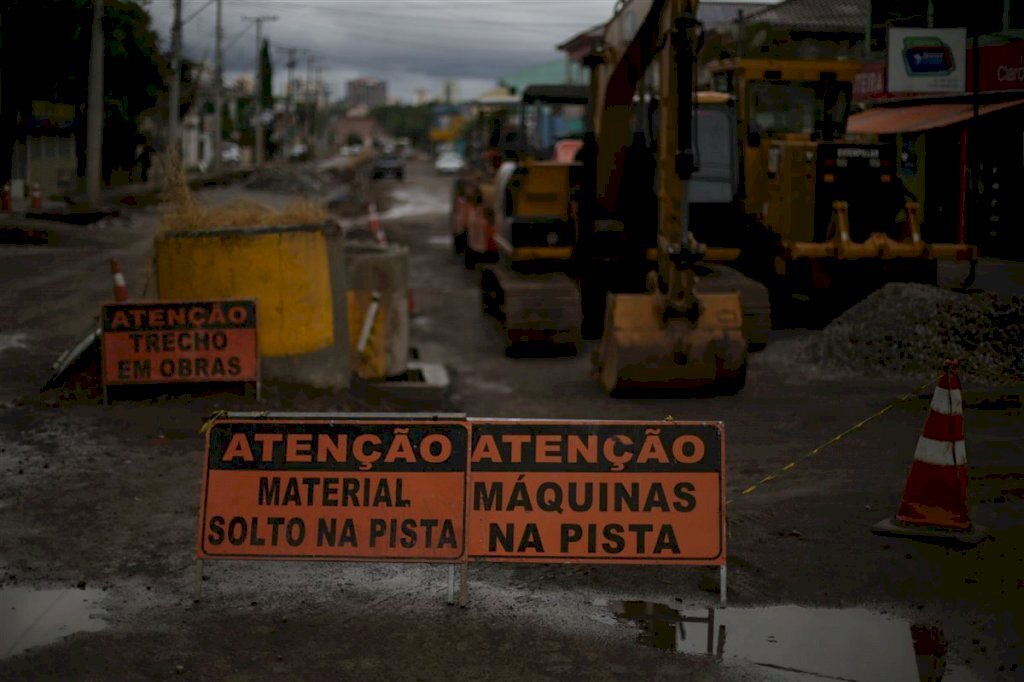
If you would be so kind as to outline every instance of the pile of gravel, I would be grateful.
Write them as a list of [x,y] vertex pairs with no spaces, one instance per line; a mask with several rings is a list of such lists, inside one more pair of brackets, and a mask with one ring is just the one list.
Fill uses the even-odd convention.
[[244,185],[249,189],[287,194],[306,195],[323,195],[327,190],[327,185],[322,177],[314,171],[305,168],[285,167],[271,167],[261,169],[251,174]]
[[848,370],[869,372],[881,370],[901,374],[919,374],[940,370],[944,358],[960,359],[962,373],[984,383],[997,384],[1022,384],[1024,378],[1024,297],[1002,297],[989,293],[961,294],[921,284],[891,283],[872,294],[837,318],[803,349],[805,360],[824,369]]

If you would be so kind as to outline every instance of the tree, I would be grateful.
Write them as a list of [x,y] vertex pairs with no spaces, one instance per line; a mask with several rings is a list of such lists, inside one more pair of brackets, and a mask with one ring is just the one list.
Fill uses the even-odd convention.
[[426,104],[413,106],[397,105],[373,108],[371,115],[381,126],[385,130],[394,137],[409,137],[415,146],[429,138],[429,132],[433,115],[433,105]]
[[[79,175],[84,174],[85,128],[92,7],[92,0],[4,0],[0,25],[0,64],[3,108],[0,112],[0,183],[10,179],[12,150],[16,140],[25,140],[32,118],[32,102],[36,100],[72,104],[76,110],[74,132],[79,160]],[[165,86],[166,60],[159,50],[159,39],[151,24],[151,17],[140,3],[134,0],[106,0],[104,17],[105,53],[104,100],[104,163],[106,176],[113,167],[130,167],[134,162],[134,150],[138,140],[140,115],[155,106]]]
[[270,50],[268,41],[264,39],[261,47],[260,56],[260,89],[261,103],[264,109],[268,109],[273,107],[272,82],[273,68],[270,55]]

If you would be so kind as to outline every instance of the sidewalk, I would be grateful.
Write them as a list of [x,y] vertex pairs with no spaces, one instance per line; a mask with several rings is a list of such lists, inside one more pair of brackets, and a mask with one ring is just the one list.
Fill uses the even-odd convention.
[[[19,242],[11,230],[21,229],[26,232],[45,230],[47,224],[57,223],[83,225],[92,223],[109,216],[118,214],[127,208],[158,203],[162,189],[162,179],[155,178],[148,181],[102,188],[99,205],[92,206],[84,194],[78,193],[63,199],[44,198],[41,208],[33,208],[30,197],[15,196],[11,198],[11,211],[0,213],[0,243],[41,243],[37,241]],[[187,174],[189,186],[193,188],[229,182],[244,178],[254,170],[251,166],[235,166],[215,172],[193,172]]]

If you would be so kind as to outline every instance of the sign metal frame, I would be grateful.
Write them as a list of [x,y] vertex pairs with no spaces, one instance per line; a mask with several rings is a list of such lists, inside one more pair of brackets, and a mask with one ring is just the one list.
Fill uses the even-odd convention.
[[[719,566],[720,605],[725,606],[727,594],[725,467],[725,426],[719,421],[664,421],[517,419],[468,419],[464,413],[321,413],[233,412],[216,415],[207,422],[197,548],[197,595],[201,590],[203,559],[231,560],[246,559],[448,564],[448,603],[455,603],[456,587],[455,566],[460,568],[459,604],[466,603],[468,596],[468,564],[473,563],[569,563],[638,565]],[[464,461],[461,466],[461,528],[458,557],[435,557],[389,556],[386,551],[365,555],[328,554],[315,556],[296,555],[280,556],[233,554],[212,554],[204,552],[203,540],[207,525],[212,430],[225,423],[244,424],[276,424],[285,435],[289,424],[397,427],[429,423],[449,427],[461,427],[465,432]],[[692,476],[714,474],[714,498],[716,508],[704,522],[716,523],[717,553],[709,557],[665,558],[645,556],[629,557],[562,556],[547,554],[532,556],[483,556],[473,552],[474,514],[473,483],[479,481],[473,476],[486,473],[486,466],[474,465],[474,445],[480,430],[494,427],[533,429],[538,433],[560,428],[565,432],[596,434],[602,429],[618,433],[631,429],[634,435],[650,430],[695,438],[711,435],[704,443],[701,457],[690,463],[682,445],[678,451],[673,440],[668,447],[669,460],[656,462],[656,470],[643,470],[644,462],[634,462],[634,469],[601,470],[588,473],[637,479],[637,475],[651,478],[660,473]],[[535,467],[525,469],[516,461],[518,468],[510,467],[500,473],[544,476]],[[699,498],[707,505],[708,493],[703,488]],[[600,514],[613,514],[610,508]],[[598,460],[602,467],[610,462]],[[661,511],[671,517],[675,512]],[[675,508],[677,512],[689,511]]]

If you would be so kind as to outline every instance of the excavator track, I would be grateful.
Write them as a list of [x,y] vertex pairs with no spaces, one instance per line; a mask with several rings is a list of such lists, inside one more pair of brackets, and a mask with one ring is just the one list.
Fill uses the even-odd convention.
[[707,273],[700,276],[696,288],[697,293],[739,293],[743,312],[743,333],[751,350],[759,350],[767,345],[772,323],[771,307],[769,291],[763,284],[746,276],[732,268],[719,265],[709,265]]
[[582,314],[579,289],[573,280],[562,272],[538,273],[521,273],[499,265],[483,269],[481,290],[484,310],[498,319],[504,327],[508,347],[531,343],[572,344],[578,348],[581,343]]

